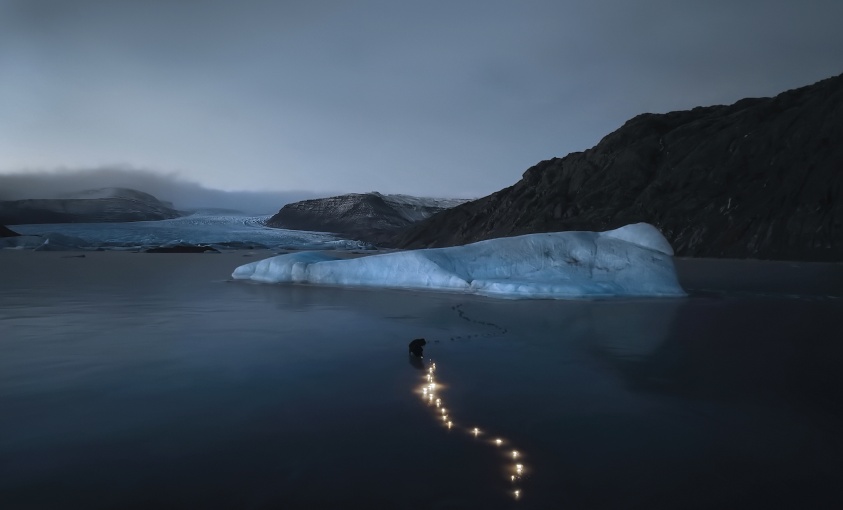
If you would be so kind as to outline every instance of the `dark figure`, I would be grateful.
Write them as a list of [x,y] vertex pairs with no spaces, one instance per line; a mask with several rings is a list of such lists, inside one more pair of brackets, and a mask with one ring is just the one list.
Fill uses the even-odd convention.
[[409,353],[413,356],[419,358],[423,358],[423,346],[427,344],[424,338],[418,338],[420,339],[415,339],[409,343]]

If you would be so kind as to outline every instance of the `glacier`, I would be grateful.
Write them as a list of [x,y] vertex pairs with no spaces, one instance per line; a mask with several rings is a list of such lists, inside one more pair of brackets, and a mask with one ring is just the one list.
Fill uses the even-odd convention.
[[5,238],[0,239],[0,249],[34,249],[42,246],[47,238],[54,251],[61,246],[68,250],[81,250],[101,248],[111,250],[140,249],[178,244],[212,245],[222,250],[239,245],[259,245],[269,249],[322,250],[363,250],[373,248],[368,243],[342,238],[329,233],[287,230],[267,227],[265,223],[270,215],[252,216],[234,213],[222,214],[212,210],[201,210],[190,215],[167,220],[112,223],[83,223],[15,225],[13,229],[27,239]]
[[673,262],[673,251],[669,243],[654,226],[642,222],[603,232],[577,231],[533,234],[482,241],[462,246],[414,250],[342,259],[339,254],[327,252],[300,252],[273,257],[236,267],[231,278],[268,283],[306,283],[323,285],[433,290],[468,293],[494,297],[515,298],[544,298],[561,299],[618,296],[684,296],[685,292],[679,284]]

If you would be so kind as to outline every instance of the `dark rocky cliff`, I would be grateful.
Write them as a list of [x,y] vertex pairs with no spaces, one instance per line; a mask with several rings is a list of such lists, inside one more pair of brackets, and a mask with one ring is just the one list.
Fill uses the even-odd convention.
[[287,229],[332,232],[378,244],[391,240],[398,231],[448,208],[466,202],[462,200],[423,198],[404,195],[385,195],[375,192],[358,194],[348,194],[325,198],[306,200],[285,205],[279,212],[267,221],[268,226]]
[[704,107],[664,114],[643,114],[632,119],[589,150],[538,163],[524,173],[522,179],[513,186],[439,214],[400,233],[394,244],[406,248],[446,246],[526,233],[568,230],[605,230],[636,222],[648,222],[658,227],[670,241],[678,256],[806,260],[843,260],[843,84],[843,75],[769,98],[745,99],[732,105]]
[[147,221],[167,219],[179,217],[180,213],[172,208],[170,204],[160,201],[153,196],[136,190],[120,188],[105,188],[75,193],[69,198],[15,200],[11,201],[0,201],[0,224],[81,223]]
[[15,237],[21,235],[9,229],[3,225],[0,225],[0,237]]

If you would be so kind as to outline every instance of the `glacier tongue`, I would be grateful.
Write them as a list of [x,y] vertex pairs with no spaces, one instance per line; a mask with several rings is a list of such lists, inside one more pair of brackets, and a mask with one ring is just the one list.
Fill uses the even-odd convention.
[[334,254],[322,252],[302,252],[274,257],[237,267],[231,277],[268,283],[306,283],[330,285],[442,290],[512,298],[567,298],[609,296],[685,296],[677,279],[670,245],[653,226],[639,223],[603,233],[587,232],[566,232],[531,234],[515,237],[494,239],[456,247],[416,250],[368,256],[352,259],[339,259]]

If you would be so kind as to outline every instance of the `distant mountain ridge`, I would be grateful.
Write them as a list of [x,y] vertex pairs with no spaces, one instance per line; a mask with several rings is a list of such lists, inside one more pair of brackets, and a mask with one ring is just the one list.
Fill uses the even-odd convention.
[[160,200],[151,194],[134,189],[118,187],[106,187],[104,188],[90,189],[67,193],[57,197],[64,199],[120,199],[133,200],[148,203],[153,203],[157,202],[171,208],[174,207],[172,203]]
[[342,195],[301,201],[285,205],[280,211],[269,219],[266,224],[272,227],[299,230],[334,232],[358,239],[376,243],[392,238],[397,231],[451,207],[464,203],[467,200],[416,197],[407,195],[386,195],[376,192]]
[[136,190],[125,188],[101,188],[69,193],[62,198],[13,200],[9,201],[0,201],[0,224],[75,223],[123,222],[161,220],[179,217],[181,213],[172,208],[172,204],[160,201],[152,195]]
[[731,105],[703,107],[663,114],[644,114],[634,117],[591,149],[540,162],[526,171],[518,183],[481,199],[466,203],[406,228],[393,242],[403,248],[441,247],[527,233],[569,230],[609,230],[629,223],[646,222],[657,226],[672,244],[678,256],[843,261],[843,74],[769,98],[743,99]]

